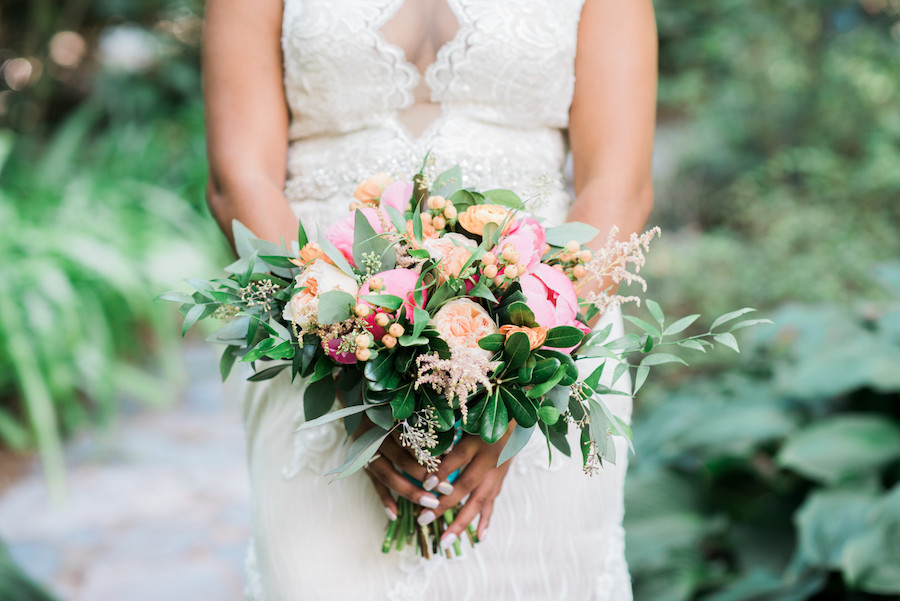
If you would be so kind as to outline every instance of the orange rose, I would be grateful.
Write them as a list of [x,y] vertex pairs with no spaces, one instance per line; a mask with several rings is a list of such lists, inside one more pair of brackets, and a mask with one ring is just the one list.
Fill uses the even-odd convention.
[[519,332],[523,332],[528,336],[530,347],[533,350],[541,347],[545,342],[547,334],[549,328],[541,326],[534,327],[534,328],[511,325],[504,325],[499,328],[499,333],[505,336],[507,341],[512,334]]
[[[499,205],[491,204],[482,204],[468,207],[465,212],[458,215],[458,222],[465,229],[471,233],[478,235],[483,235],[484,226],[488,223],[494,223],[500,226],[507,218],[510,214],[510,209]],[[504,233],[509,229],[513,222],[511,218],[503,229]]]
[[460,234],[450,233],[438,238],[425,240],[423,244],[424,249],[428,251],[434,259],[439,260],[438,269],[443,280],[452,277],[459,277],[463,267],[468,261],[472,254],[472,250],[476,247],[476,242]]
[[[423,240],[434,239],[438,238],[438,234],[433,225],[423,222]],[[415,239],[412,220],[407,220],[406,233],[411,247],[415,249],[422,248],[416,243]]]
[[387,186],[393,183],[393,179],[385,172],[379,172],[358,185],[354,193],[354,198],[366,204],[376,204],[375,200],[380,198],[382,193]]
[[442,338],[452,347],[463,348],[485,354],[488,358],[493,354],[479,347],[478,342],[481,338],[498,332],[497,325],[485,309],[473,301],[464,298],[448,302],[436,313],[433,319],[435,327]]

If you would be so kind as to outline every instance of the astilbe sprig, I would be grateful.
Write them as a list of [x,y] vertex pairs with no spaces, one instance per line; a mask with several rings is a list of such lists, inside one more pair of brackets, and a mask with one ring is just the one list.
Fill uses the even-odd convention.
[[489,392],[493,389],[489,376],[501,363],[492,360],[481,352],[460,347],[451,347],[450,359],[443,359],[436,353],[423,354],[416,358],[417,372],[415,387],[416,391],[423,385],[429,385],[436,393],[444,395],[450,405],[458,399],[463,422],[467,421],[468,409],[465,401],[481,387]]
[[[605,245],[593,253],[592,259],[584,266],[589,276],[579,282],[579,287],[588,281],[595,279],[612,281],[613,285],[637,283],[646,291],[647,285],[645,279],[638,274],[647,261],[644,253],[649,252],[649,246],[652,240],[661,233],[660,227],[655,227],[641,234],[632,233],[628,240],[622,241],[617,239],[618,227],[614,226],[610,231]],[[608,289],[598,292],[591,291],[586,299],[589,305],[595,306],[601,314],[606,308],[619,306],[624,303],[633,302],[640,306],[640,297],[610,294]],[[629,271],[629,266],[634,266],[634,271]]]

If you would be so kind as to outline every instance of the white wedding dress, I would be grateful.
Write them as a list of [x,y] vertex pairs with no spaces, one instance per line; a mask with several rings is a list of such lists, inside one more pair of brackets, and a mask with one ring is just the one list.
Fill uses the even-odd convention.
[[[379,171],[409,179],[429,155],[429,173],[461,164],[465,186],[511,188],[530,200],[533,213],[552,223],[564,222],[570,201],[564,184],[565,135],[574,82],[573,65],[582,0],[446,0],[459,26],[451,40],[443,43],[423,77],[399,45],[387,42],[383,29],[401,7],[403,0],[285,0],[283,25],[284,85],[292,115],[286,194],[308,231],[320,228],[345,215],[356,183]],[[247,384],[244,408],[253,499],[254,536],[247,558],[249,599],[256,601],[346,601],[631,600],[621,523],[627,451],[621,439],[617,444],[618,461],[591,478],[583,473],[577,438],[572,439],[573,458],[555,452],[550,466],[545,440],[537,435],[516,458],[506,478],[484,541],[458,559],[421,559],[411,550],[381,554],[381,544],[388,521],[366,474],[331,483],[322,475],[344,461],[346,435],[339,423],[291,435],[302,419],[303,381],[291,382],[287,371],[270,381]],[[399,117],[426,85],[439,115],[419,137],[408,132]],[[615,413],[629,420],[632,405],[628,396],[611,396],[604,400]],[[617,312],[604,317],[621,334],[621,317]],[[431,0],[406,0],[429,5]]]

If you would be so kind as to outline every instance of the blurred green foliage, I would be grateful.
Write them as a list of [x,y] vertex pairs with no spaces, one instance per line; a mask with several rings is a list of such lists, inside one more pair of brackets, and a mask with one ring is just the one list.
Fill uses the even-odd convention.
[[[206,167],[196,39],[176,28],[177,19],[200,23],[184,3],[149,4],[101,2],[59,5],[35,2],[4,5],[4,37],[31,49],[27,57],[36,68],[26,86],[6,76],[5,128],[0,131],[0,442],[16,451],[38,447],[51,484],[62,483],[61,436],[87,424],[107,422],[127,399],[160,405],[175,399],[180,374],[178,321],[170,308],[152,299],[183,277],[213,272],[225,256],[221,238],[203,203]],[[68,59],[53,46],[60,29],[75,35],[74,50],[85,40],[85,54],[66,68],[53,62]],[[144,19],[123,25],[124,17]]]

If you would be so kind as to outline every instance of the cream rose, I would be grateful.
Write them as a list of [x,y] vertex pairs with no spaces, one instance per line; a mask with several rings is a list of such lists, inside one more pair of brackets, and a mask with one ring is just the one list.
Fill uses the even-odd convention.
[[296,287],[305,288],[294,295],[285,307],[283,318],[287,321],[295,323],[300,329],[308,326],[311,316],[316,314],[319,298],[322,293],[335,290],[340,290],[356,297],[359,289],[356,280],[346,275],[339,269],[321,259],[317,259],[296,277]]
[[451,277],[459,277],[462,268],[472,255],[472,250],[477,246],[474,241],[460,234],[450,233],[438,238],[424,240],[423,247],[431,256],[438,261],[438,268],[443,280]]
[[[472,233],[478,235],[483,235],[483,230],[485,225],[492,222],[500,226],[511,212],[509,208],[500,205],[490,204],[482,204],[468,207],[465,212],[458,215],[458,221],[463,228]],[[514,220],[510,219],[504,229],[504,234],[511,226]]]
[[433,316],[434,325],[441,337],[452,347],[464,348],[490,358],[492,353],[478,347],[478,341],[485,336],[498,333],[498,327],[486,310],[476,303],[468,299],[463,298],[448,302]]

